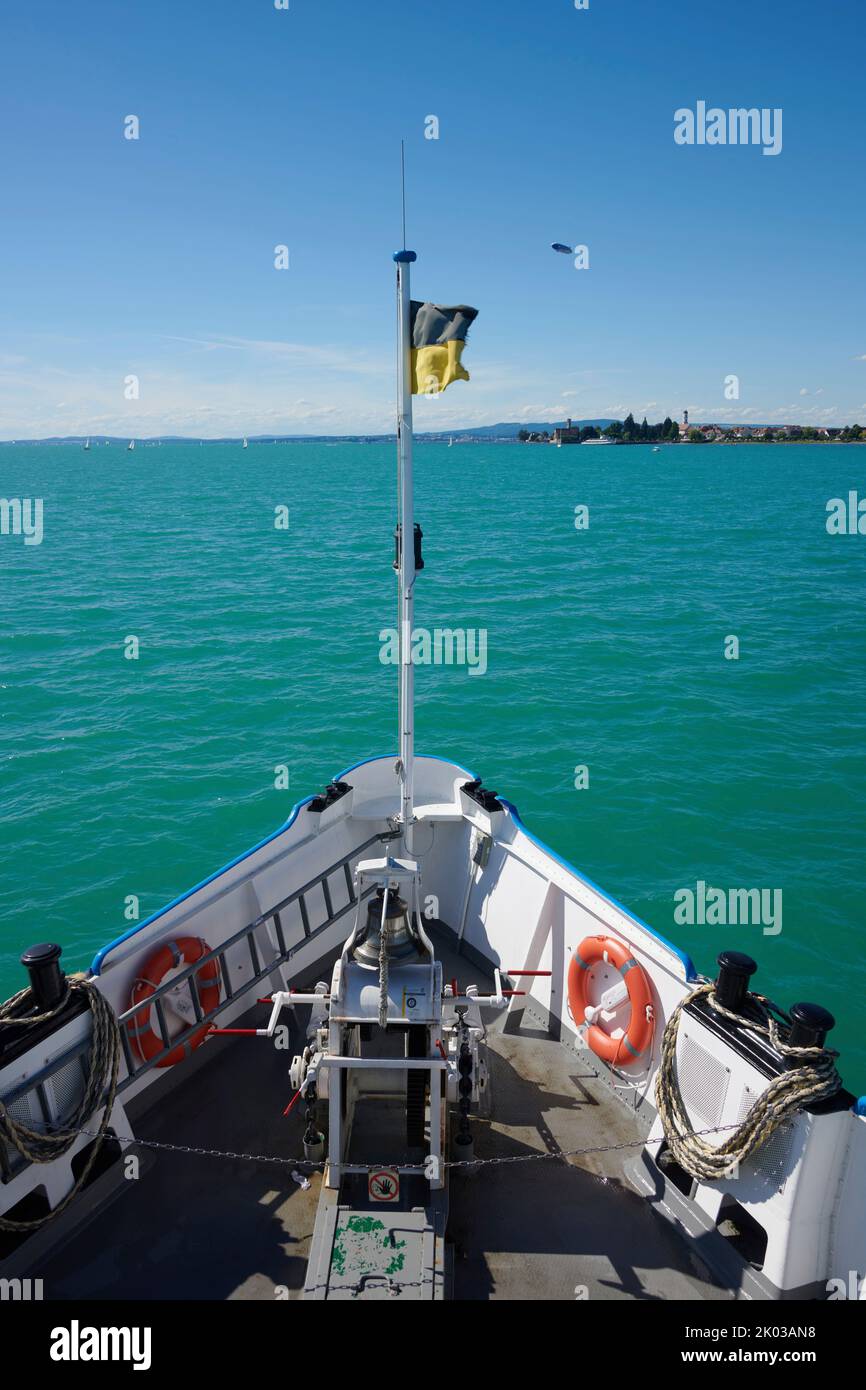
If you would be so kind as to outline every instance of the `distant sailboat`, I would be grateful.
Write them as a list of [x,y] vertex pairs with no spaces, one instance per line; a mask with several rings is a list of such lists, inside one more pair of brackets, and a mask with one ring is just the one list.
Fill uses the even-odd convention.
[[449,437],[449,442],[448,447],[452,447],[454,443],[453,435]]
[[132,451],[135,446],[135,440],[130,440],[127,447],[128,451]]
[[248,447],[248,441],[247,437],[244,437],[242,447],[245,449],[249,448]]
[[90,437],[89,439],[88,437],[83,446],[85,451],[89,451],[91,447]]

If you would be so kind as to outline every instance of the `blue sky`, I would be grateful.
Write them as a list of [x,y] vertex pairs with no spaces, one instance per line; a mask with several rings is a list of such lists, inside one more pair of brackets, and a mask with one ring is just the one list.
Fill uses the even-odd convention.
[[[0,97],[0,439],[71,433],[190,434],[381,431],[392,427],[394,390],[393,251],[399,243],[399,141],[407,140],[408,242],[417,252],[414,297],[475,304],[481,311],[465,354],[473,379],[416,406],[417,428],[453,428],[497,421],[690,411],[695,420],[866,421],[866,325],[863,313],[863,61],[866,17],[858,0],[826,6],[799,0],[733,0],[708,7],[691,0],[591,0],[583,11],[570,0],[444,0],[434,5],[394,0],[294,0],[281,12],[268,0],[88,0],[83,6],[43,0],[4,11]],[[677,146],[673,113],[700,100],[711,106],[783,109],[783,149],[775,158],[752,146]],[[548,249],[553,239],[589,246],[588,271]],[[274,246],[289,246],[290,270],[273,269]],[[122,138],[128,114],[141,118],[140,140]],[[140,399],[124,399],[124,378],[139,377]],[[725,377],[739,376],[739,400],[724,399]],[[424,139],[427,116],[439,117],[439,140]]]

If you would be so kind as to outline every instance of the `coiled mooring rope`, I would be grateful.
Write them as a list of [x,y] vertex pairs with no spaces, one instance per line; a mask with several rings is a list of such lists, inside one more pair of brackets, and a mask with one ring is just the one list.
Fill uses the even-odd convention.
[[[676,1006],[667,1023],[662,1038],[660,1062],[655,1089],[656,1103],[671,1156],[694,1179],[714,1180],[735,1174],[738,1164],[750,1157],[786,1121],[805,1106],[831,1098],[843,1085],[834,1063],[838,1053],[825,1047],[793,1047],[781,1040],[779,1024],[770,1011],[775,1007],[763,995],[749,995],[760,1017],[754,1020],[732,1012],[718,1002],[713,982],[704,980]],[[777,1075],[757,1099],[745,1119],[717,1147],[695,1134],[684,1105],[676,1074],[676,1047],[681,1011],[701,996],[722,1017],[753,1032],[763,1034],[781,1056],[798,1060],[802,1064]]]
[[0,1100],[0,1142],[5,1141],[31,1163],[49,1163],[66,1153],[102,1104],[105,1108],[86,1162],[71,1191],[47,1215],[28,1221],[16,1221],[0,1216],[0,1229],[15,1232],[34,1230],[59,1213],[69,1204],[83,1186],[98,1155],[110,1121],[117,1086],[120,1051],[120,1041],[117,1019],[109,1002],[89,979],[67,976],[67,990],[55,1008],[45,1013],[21,1017],[21,1012],[34,1000],[30,988],[23,989],[0,1006],[0,1027],[11,1025],[28,1026],[50,1020],[58,1015],[73,993],[85,994],[93,1019],[89,1070],[81,1100],[63,1127],[47,1132],[37,1132],[13,1117]]

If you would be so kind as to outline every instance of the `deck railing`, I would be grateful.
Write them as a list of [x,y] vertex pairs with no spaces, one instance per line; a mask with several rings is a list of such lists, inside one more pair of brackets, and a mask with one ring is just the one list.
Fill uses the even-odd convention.
[[[203,1025],[207,1025],[353,910],[360,899],[353,880],[352,865],[372,844],[390,841],[397,832],[378,832],[264,912],[213,949],[157,987],[150,997],[118,1014],[119,1033],[127,1074],[117,1085],[118,1096],[175,1049],[184,1045]],[[72,1111],[84,1085],[90,1047],[90,1037],[83,1037],[57,1057],[46,1068],[23,1081],[0,1098],[12,1114],[35,1129],[47,1132],[63,1123],[64,1113]],[[154,1009],[161,1048],[152,1058],[143,1061],[134,1050],[128,1025],[133,1018]],[[164,997],[184,982],[188,983],[195,1020],[171,1037],[165,1014]],[[210,1010],[203,1009],[197,975],[211,960],[218,963],[222,988],[220,1002]],[[251,971],[239,987],[233,986],[227,956],[234,948],[246,944]],[[0,1142],[0,1182],[6,1183],[27,1164],[20,1154]],[[288,942],[281,914],[297,902],[302,934]],[[267,961],[255,935],[258,929],[271,924],[277,947]],[[331,881],[338,875],[344,884],[348,901],[334,909],[336,890]],[[311,898],[320,891],[325,917],[316,925],[311,925],[318,915]],[[362,901],[375,891],[372,886],[360,894]],[[66,1097],[64,1104],[57,1104],[58,1093]]]

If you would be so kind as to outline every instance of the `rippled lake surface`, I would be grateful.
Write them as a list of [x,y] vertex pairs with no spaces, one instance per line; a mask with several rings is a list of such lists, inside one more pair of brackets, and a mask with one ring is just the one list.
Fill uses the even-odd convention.
[[[437,665],[417,670],[418,751],[455,758],[516,804],[530,829],[711,971],[718,949],[737,946],[759,959],[757,986],[784,1006],[805,997],[833,1010],[846,1085],[866,1091],[864,896],[866,889],[866,536],[828,536],[826,501],[866,487],[866,447],[825,445],[580,448],[416,445],[417,501],[426,565],[415,593],[418,626],[487,630],[487,672]],[[395,749],[395,670],[380,663],[380,630],[394,623],[394,448],[382,445],[140,445],[132,454],[119,447],[1,446],[0,496],[43,498],[43,543],[0,535],[0,988],[8,994],[22,982],[17,954],[33,941],[60,940],[67,968],[86,968],[96,948],[126,928],[124,899],[137,894],[144,917],[279,826],[292,807],[350,763]],[[782,891],[782,924],[677,924],[674,894],[699,883]],[[575,529],[575,506],[589,507],[589,529]],[[278,764],[289,767],[290,789],[275,789]],[[289,530],[274,527],[278,506],[289,507]],[[724,659],[728,637],[739,638],[739,660]],[[589,787],[575,789],[575,767],[588,767]],[[124,657],[128,637],[140,641],[138,660]]]

